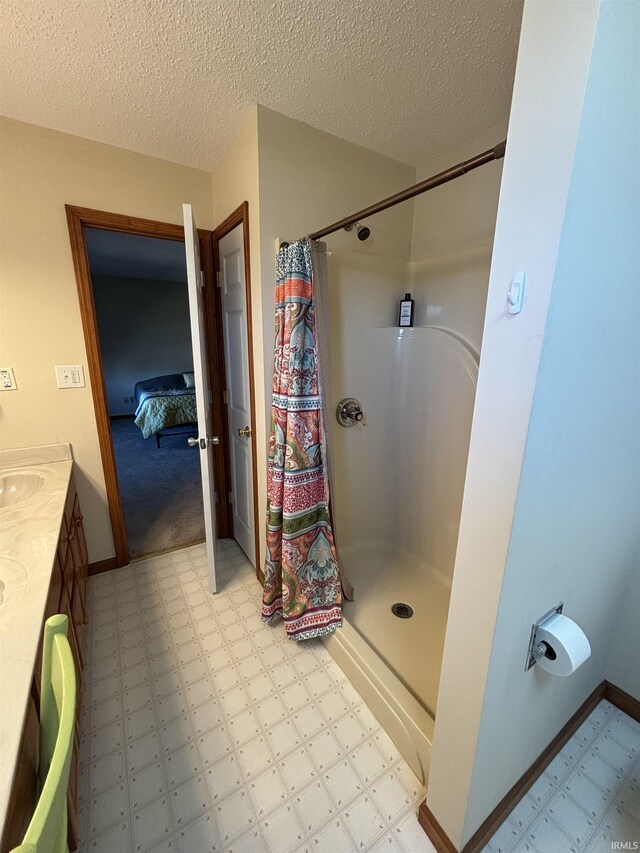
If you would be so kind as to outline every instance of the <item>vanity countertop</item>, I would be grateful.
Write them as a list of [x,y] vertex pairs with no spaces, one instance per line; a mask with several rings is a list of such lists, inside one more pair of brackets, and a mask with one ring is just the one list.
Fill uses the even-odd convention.
[[0,685],[0,829],[5,822],[41,633],[43,618],[73,464],[70,444],[59,444],[0,452],[0,474],[4,495],[0,497]]

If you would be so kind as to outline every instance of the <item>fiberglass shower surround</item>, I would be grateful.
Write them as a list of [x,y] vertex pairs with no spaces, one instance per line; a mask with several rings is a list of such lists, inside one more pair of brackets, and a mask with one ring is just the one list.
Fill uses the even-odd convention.
[[[480,337],[491,248],[472,257],[474,293],[460,327],[427,312],[427,295],[436,261],[414,262],[393,247],[387,256],[377,255],[373,236],[371,242],[338,243],[326,260],[329,268],[328,305],[323,307],[316,325],[331,341],[322,348],[332,359],[323,363],[329,468],[333,474],[330,509],[339,565],[353,585],[353,601],[344,599],[342,627],[324,638],[327,647],[378,717],[418,777],[426,781],[430,757],[478,371]],[[505,142],[310,235],[309,244],[319,251],[315,241],[439,186],[504,156]],[[470,255],[464,253],[465,273],[461,274],[457,254],[441,281],[452,283],[456,296],[444,285],[444,301],[465,299]],[[398,328],[398,299],[410,290],[416,298],[415,326]],[[398,227],[412,227],[405,215]]]
[[[432,716],[435,712],[439,676],[478,369],[478,354],[456,332],[430,325],[399,329],[387,314],[373,326],[361,320],[362,312],[355,295],[348,257],[334,254],[329,292],[331,352],[338,353],[329,385],[341,391],[343,424],[346,398],[356,410],[361,403],[367,417],[353,418],[355,430],[342,430],[333,418],[327,426],[335,456],[332,466],[335,478],[331,507],[336,524],[338,556],[355,588],[355,601],[345,604],[345,616],[378,655]],[[293,245],[309,244],[339,230],[355,228],[359,240],[366,240],[372,232],[361,220],[450,182],[481,166],[504,157],[507,142],[500,144],[311,234],[307,241],[281,244],[281,253]],[[385,286],[394,294],[407,292],[407,281],[390,268]],[[418,673],[413,664],[412,650],[419,646],[427,656]],[[325,411],[332,414],[339,400],[326,398]]]
[[[389,326],[358,329],[358,345],[362,358],[340,366],[342,387],[362,389],[361,400],[367,423],[343,430],[335,421],[332,426],[336,469],[336,506],[338,551],[355,589],[355,602],[345,604],[345,616],[424,706],[434,715],[455,555],[478,366],[477,355],[446,331],[428,327],[400,328]],[[401,618],[407,609],[395,605],[408,605],[414,613],[408,618]],[[420,666],[416,665],[415,650],[420,648]],[[376,365],[374,377],[369,376],[371,363]]]

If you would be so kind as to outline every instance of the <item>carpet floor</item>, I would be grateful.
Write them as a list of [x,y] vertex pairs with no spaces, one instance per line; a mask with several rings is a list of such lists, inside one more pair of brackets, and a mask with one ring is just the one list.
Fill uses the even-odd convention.
[[130,554],[133,558],[170,549],[180,548],[204,538],[204,522],[199,453],[197,449],[187,447],[187,435],[168,435],[162,439],[160,449],[156,445],[155,437],[145,440],[132,419],[111,419],[111,428]]

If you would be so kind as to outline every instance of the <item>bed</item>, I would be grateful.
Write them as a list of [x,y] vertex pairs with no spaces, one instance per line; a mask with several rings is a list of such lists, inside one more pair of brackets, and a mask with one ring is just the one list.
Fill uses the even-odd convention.
[[[158,448],[160,445],[160,440],[167,435],[191,433],[197,426],[197,416],[195,390],[193,386],[193,373],[187,372],[155,377],[137,382],[134,388],[134,393],[137,406],[135,413],[135,423],[140,429],[145,439],[155,436]],[[188,426],[191,428],[178,431],[173,428],[181,425]]]

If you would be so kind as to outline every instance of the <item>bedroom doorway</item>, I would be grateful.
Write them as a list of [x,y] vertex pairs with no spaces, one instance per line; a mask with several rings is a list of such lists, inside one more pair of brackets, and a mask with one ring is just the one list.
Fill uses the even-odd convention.
[[[67,212],[97,425],[114,540],[116,557],[95,567],[97,571],[127,564],[131,558],[183,546],[193,538],[199,519],[203,514],[197,451],[188,446],[187,439],[197,434],[189,407],[191,363],[187,348],[167,345],[167,340],[184,325],[184,311],[179,302],[180,279],[185,268],[184,229],[179,226],[68,206]],[[221,439],[214,458],[218,498],[214,507],[219,537],[233,536],[229,499],[228,436],[223,412],[224,372],[223,349],[213,265],[213,233],[199,230],[200,255],[204,270],[207,359],[212,377],[212,406],[215,428]],[[118,282],[110,294],[108,279],[128,278],[112,272],[126,269],[129,280]],[[155,315],[155,332],[143,318],[150,314]],[[147,330],[136,339],[136,325]],[[152,527],[136,540],[138,529]],[[139,337],[145,337],[149,346],[141,347]],[[155,485],[145,488],[145,475]],[[107,258],[117,266],[109,268]],[[137,468],[142,476],[132,474]]]
[[184,439],[198,434],[184,244],[180,241],[88,228],[85,233],[111,433],[130,557],[134,559],[203,541],[205,530],[199,459]]

